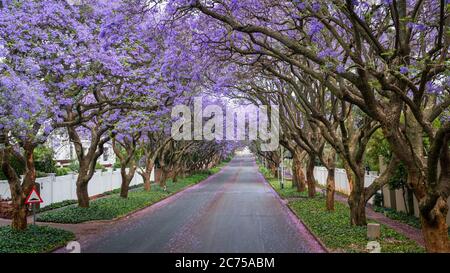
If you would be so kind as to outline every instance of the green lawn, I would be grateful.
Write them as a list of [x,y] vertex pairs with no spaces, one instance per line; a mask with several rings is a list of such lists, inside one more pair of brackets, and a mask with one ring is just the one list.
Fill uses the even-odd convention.
[[140,188],[130,191],[127,199],[121,198],[118,193],[114,193],[106,197],[92,200],[89,208],[81,208],[75,205],[68,206],[54,210],[48,211],[38,214],[37,220],[41,222],[72,223],[78,223],[95,220],[109,220],[123,216],[129,213],[153,204],[172,194],[197,183],[205,179],[211,174],[220,169],[215,169],[214,171],[210,171],[198,173],[185,178],[179,178],[177,183],[173,183],[170,179],[167,183],[167,189],[166,193],[159,185],[154,185],[148,193]]
[[0,227],[0,253],[38,253],[47,252],[59,247],[63,246],[68,242],[76,238],[72,232],[45,226],[41,226],[29,225],[27,229],[23,231],[15,231],[9,226]]

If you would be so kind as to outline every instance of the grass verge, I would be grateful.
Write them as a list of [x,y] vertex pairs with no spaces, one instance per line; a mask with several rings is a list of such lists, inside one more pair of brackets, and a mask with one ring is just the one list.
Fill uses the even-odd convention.
[[67,223],[80,223],[95,220],[111,220],[128,214],[134,211],[144,208],[157,202],[187,187],[195,184],[205,179],[210,175],[214,173],[213,171],[208,171],[204,172],[200,172],[185,178],[181,178],[175,183],[170,180],[167,183],[167,191],[165,191],[158,185],[154,185],[149,192],[139,189],[129,192],[127,199],[121,198],[116,192],[106,197],[92,200],[89,208],[83,208],[73,205],[64,207],[54,210],[44,212],[37,215],[37,221],[44,222]]
[[[281,197],[285,199],[294,198],[307,198],[308,196],[308,192],[306,191],[300,192],[299,193],[295,187],[292,187],[292,180],[285,180],[283,188],[282,189],[279,180],[275,178],[270,178],[266,180],[270,183],[270,184],[278,193]],[[316,191],[316,196],[321,196],[321,193],[317,192]]]
[[[369,240],[366,238],[367,230],[366,226],[360,227],[351,226],[349,222],[350,216],[350,209],[344,204],[339,202],[335,202],[335,212],[329,212],[325,210],[325,198],[318,197],[313,199],[295,200],[287,203],[296,214],[310,229],[330,250],[338,252],[366,252],[366,246]],[[377,240],[380,243],[382,252],[393,253],[401,253],[422,252],[426,251],[422,247],[412,240],[390,228],[381,224],[381,238]]]
[[47,252],[65,244],[75,238],[74,234],[68,231],[45,226],[29,225],[27,229],[23,231],[15,231],[9,226],[0,227],[0,253],[38,253]]
[[[288,205],[317,238],[319,238],[328,249],[334,252],[367,252],[366,247],[369,241],[367,238],[367,227],[356,227],[350,225],[350,211],[347,205],[339,202],[335,202],[335,212],[329,212],[325,210],[325,199],[318,192],[315,198],[307,198],[307,192],[297,192],[295,188],[292,188],[292,180],[287,180],[283,188],[281,188],[279,181],[271,175],[271,174],[265,167],[260,167],[260,170],[270,184],[278,193],[283,198],[288,200]],[[381,244],[381,252],[398,253],[425,252],[424,248],[419,245],[414,241],[384,225],[381,225],[381,238],[377,241]]]

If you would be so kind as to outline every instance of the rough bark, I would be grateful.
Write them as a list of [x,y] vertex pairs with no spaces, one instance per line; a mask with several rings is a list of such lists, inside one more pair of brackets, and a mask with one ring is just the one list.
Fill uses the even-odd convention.
[[329,211],[334,211],[334,207],[335,187],[335,169],[333,168],[329,168],[331,169],[328,169],[326,192],[326,209]]
[[12,228],[18,230],[24,230],[27,226],[27,215],[28,207],[25,203],[26,196],[30,193],[32,189],[35,185],[36,173],[34,165],[33,150],[34,152],[35,145],[28,143],[23,146],[24,152],[24,156],[17,154],[17,155],[25,164],[25,174],[22,182],[19,176],[10,164],[10,159],[12,148],[7,148],[3,150],[1,154],[2,156],[2,170],[7,178],[8,179],[13,207],[12,223],[11,224]]
[[309,155],[309,156],[306,173],[307,177],[308,192],[308,196],[311,198],[314,198],[316,194],[316,188],[314,174],[315,160],[315,156],[313,155]]
[[133,178],[135,174],[136,170],[136,165],[131,165],[127,174],[126,167],[122,166],[121,167],[121,180],[122,180],[120,193],[120,197],[125,198],[129,197],[128,196],[129,189],[129,185]]
[[420,217],[422,228],[422,232],[424,237],[425,245],[427,252],[438,253],[446,253],[450,252],[450,246],[448,236],[448,226],[446,222],[446,217],[448,210],[447,199],[440,197],[436,203],[436,204],[430,213],[434,215],[434,219],[429,219],[429,215],[420,215]]
[[100,129],[98,126],[91,129],[91,135],[90,144],[87,149],[84,148],[80,137],[76,130],[76,128],[72,126],[68,126],[67,128],[70,140],[74,144],[75,150],[79,164],[79,171],[76,183],[77,188],[76,190],[79,207],[88,208],[89,206],[88,184],[95,172],[95,166],[98,159],[104,152],[104,144],[110,140],[111,136],[103,137],[101,136],[107,131],[107,127]]
[[146,191],[150,191],[151,189],[151,187],[150,174],[144,173],[140,173],[141,177],[142,175],[144,186],[144,190]]
[[[365,210],[366,203],[364,187],[360,185],[364,185],[364,180],[360,181],[362,177],[356,177],[354,182],[356,182],[352,191],[348,199],[348,203],[350,208],[350,225],[362,226],[367,225],[367,222]],[[364,171],[362,171],[362,175],[364,176]]]
[[296,152],[293,155],[293,168],[292,166],[293,174],[293,186],[295,186],[298,192],[302,192],[306,190],[305,176],[302,169],[302,164],[300,156],[300,154]]
[[81,168],[80,167],[80,172],[77,179],[76,186],[76,191],[78,203],[78,206],[84,208],[88,208],[89,206],[88,182],[90,178],[88,180],[88,175],[85,171],[81,172]]
[[352,171],[349,165],[346,161],[347,160],[343,160],[343,162],[344,168],[346,172],[349,185],[349,191],[352,192],[353,190],[354,185],[354,181],[352,173]]

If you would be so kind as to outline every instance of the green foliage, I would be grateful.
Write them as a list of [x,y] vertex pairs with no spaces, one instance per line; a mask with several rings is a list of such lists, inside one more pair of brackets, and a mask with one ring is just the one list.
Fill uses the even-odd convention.
[[34,151],[34,156],[35,166],[36,170],[45,173],[56,173],[56,164],[54,160],[54,154],[53,149],[43,146],[38,146]]
[[270,170],[265,167],[261,165],[259,166],[259,170],[263,175],[266,179],[270,179],[274,177]]
[[39,178],[40,178],[48,176],[49,175],[45,172],[40,171],[36,171],[36,177]]
[[386,139],[383,134],[381,129],[378,129],[372,136],[367,145],[365,157],[365,164],[369,166],[371,170],[380,171],[379,166],[379,157],[381,156],[387,159],[391,158],[391,153],[388,141]]
[[121,168],[121,164],[119,160],[116,158],[116,160],[113,165],[113,168],[114,170],[119,169]]
[[[325,198],[315,198],[313,199],[300,199],[289,202],[289,205],[297,215],[328,248],[337,252],[365,252],[368,241],[367,236],[367,227],[351,226],[349,222],[350,216],[349,208],[345,204],[338,202],[335,203],[335,212],[330,212],[326,211],[324,206]],[[378,241],[381,245],[381,251],[390,253],[394,252],[398,252],[402,253],[407,252],[424,252],[424,249],[415,242],[405,236],[386,226],[381,225],[381,237]]]
[[77,200],[64,200],[66,201],[56,202],[58,203],[53,203],[49,205],[39,209],[36,211],[39,213],[46,211],[47,211],[64,207],[78,203],[77,202]]
[[209,170],[210,174],[214,174],[219,172],[228,162],[230,162],[231,159],[227,159],[229,158],[226,159],[216,166],[214,167]]
[[205,179],[209,175],[204,173],[200,173],[179,180],[178,182],[174,183],[171,180],[167,181],[167,191],[165,191],[158,185],[153,186],[151,191],[147,192],[142,190],[130,191],[127,199],[121,197],[117,194],[118,190],[111,192],[109,196],[91,201],[89,208],[82,208],[75,206],[68,206],[55,210],[44,212],[38,215],[38,221],[46,222],[69,223],[79,223],[94,220],[110,220],[122,216],[139,209],[146,207],[155,203],[166,197],[187,187],[195,184]]
[[[272,179],[268,179],[268,181],[273,188],[278,192],[281,197],[286,199],[289,198],[304,198],[308,197],[308,193],[307,190],[306,190],[302,192],[298,192],[296,187],[292,187],[292,180],[285,180],[283,189],[281,189],[280,181],[279,180],[275,178],[270,178]],[[315,196],[320,196],[321,194],[317,192]]]
[[64,246],[69,241],[75,239],[74,233],[64,230],[43,226],[30,225],[25,231],[18,231],[14,230],[9,226],[0,227],[0,253],[39,253],[51,251],[57,247]]
[[70,168],[64,167],[60,167],[62,168],[57,168],[56,171],[56,176],[61,176],[66,175],[70,172]]
[[[101,195],[108,196],[106,195],[111,195],[120,193],[121,188],[117,188],[117,189],[110,191],[105,192]],[[143,184],[139,184],[135,185],[129,186],[129,190],[131,190],[138,189],[143,187]]]
[[95,169],[98,170],[102,170],[102,171],[106,169],[105,167],[98,162],[96,162]]
[[[292,187],[292,180],[285,180],[284,183],[283,190],[281,187],[280,181],[272,175],[272,173],[268,169],[261,165],[259,165],[259,170],[263,175],[269,183],[278,193],[282,198],[303,198],[308,197],[308,191],[298,192],[296,187]],[[320,196],[320,193],[316,193],[316,196]]]
[[407,184],[407,171],[405,165],[402,163],[400,163],[396,169],[391,177],[390,177],[388,182],[390,189],[400,189],[406,186]]
[[231,156],[228,157],[223,160],[224,163],[227,163],[231,161],[233,157]]
[[79,172],[80,166],[78,161],[77,160],[73,160],[68,167],[71,171],[75,172]]
[[[11,160],[10,162],[12,167],[16,172],[17,174],[21,175],[24,173],[25,169],[25,165],[20,161],[16,158],[15,157],[11,157],[10,160]],[[0,180],[5,180],[7,179],[1,168],[0,169]]]
[[374,206],[380,206],[378,207],[382,206],[383,202],[383,195],[381,193],[377,192],[376,194],[375,192],[374,199]]

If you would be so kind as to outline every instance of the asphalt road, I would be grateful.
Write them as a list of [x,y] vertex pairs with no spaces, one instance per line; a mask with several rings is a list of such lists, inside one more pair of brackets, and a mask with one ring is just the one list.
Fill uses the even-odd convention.
[[321,249],[316,242],[281,201],[273,190],[264,180],[251,156],[241,156],[233,159],[222,171],[203,182],[142,211],[124,221],[111,225],[103,232],[82,246],[82,252],[230,252],[234,253],[249,252],[317,252]]

